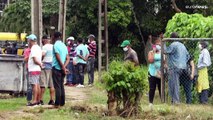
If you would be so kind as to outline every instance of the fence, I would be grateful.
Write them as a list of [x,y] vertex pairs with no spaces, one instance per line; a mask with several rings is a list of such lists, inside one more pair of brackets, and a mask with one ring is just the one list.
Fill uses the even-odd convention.
[[[213,38],[166,38],[162,40],[162,50],[161,58],[165,58],[161,60],[161,71],[162,75],[161,82],[161,98],[162,102],[171,102],[172,100],[169,93],[169,85],[167,84],[170,84],[170,88],[172,87],[173,90],[177,89],[178,90],[180,91],[175,94],[179,94],[179,98],[181,103],[197,103],[199,102],[199,98],[196,85],[197,83],[198,74],[196,74],[196,72],[197,68],[195,71],[195,75],[193,79],[190,79],[190,69],[188,69],[190,64],[188,63],[190,63],[187,59],[186,63],[188,67],[185,70],[179,71],[179,77],[174,75],[175,73],[171,70],[169,68],[167,63],[171,63],[170,58],[169,60],[170,55],[174,54],[175,53],[166,54],[168,46],[172,43],[176,41],[183,43],[192,59],[194,62],[195,68],[196,68],[198,61],[200,51],[198,46],[200,41],[204,41],[208,42],[208,48],[211,57],[211,61],[213,61],[212,59],[213,53]],[[212,95],[213,89],[213,69],[212,65],[208,67],[208,76],[210,87],[209,92],[209,96]],[[176,81],[178,85],[176,89],[175,87],[176,86],[171,86],[171,80],[169,83],[169,79],[173,79],[176,77],[180,79]],[[175,62],[179,64],[185,61],[182,60],[182,61]],[[183,49],[181,54],[185,54]],[[204,77],[208,77],[206,76],[201,76]]]

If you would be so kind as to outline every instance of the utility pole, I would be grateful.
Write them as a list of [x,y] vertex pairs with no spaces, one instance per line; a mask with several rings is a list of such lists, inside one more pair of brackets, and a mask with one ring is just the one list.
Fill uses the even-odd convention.
[[102,71],[104,68],[107,72],[108,68],[109,59],[108,44],[108,28],[107,11],[107,1],[109,0],[99,0],[99,5],[98,22],[98,79],[101,80]]
[[65,41],[65,36],[66,22],[66,12],[67,0],[60,0],[59,13],[58,29],[58,31],[62,33],[62,39],[64,43]]
[[32,34],[35,34],[37,36],[38,40],[39,41],[37,41],[40,46],[41,44],[41,42],[43,30],[42,14],[42,0],[31,0],[31,28]]

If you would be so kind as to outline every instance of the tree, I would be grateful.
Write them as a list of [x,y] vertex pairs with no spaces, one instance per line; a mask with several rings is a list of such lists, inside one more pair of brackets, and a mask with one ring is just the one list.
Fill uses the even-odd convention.
[[10,4],[10,6],[5,9],[4,12],[4,13],[0,21],[0,27],[1,31],[20,32],[19,33],[26,31],[30,31],[31,27],[30,20],[31,19],[30,12],[30,1],[28,0],[20,0],[14,3]]
[[[30,4],[31,4],[29,0],[17,0],[19,1],[15,1],[12,3],[4,10],[2,18],[0,20],[0,30],[3,31],[16,32],[20,33],[23,32],[27,32],[31,31],[31,8]],[[45,28],[49,28],[47,27],[51,25],[53,26],[57,26],[57,23],[58,19],[56,19],[58,14],[59,6],[58,0],[43,0],[43,20]],[[52,7],[49,7],[50,6]]]

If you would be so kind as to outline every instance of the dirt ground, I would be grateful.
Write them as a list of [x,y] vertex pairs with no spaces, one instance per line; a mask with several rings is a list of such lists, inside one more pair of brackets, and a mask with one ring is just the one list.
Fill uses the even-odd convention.
[[[0,113],[0,120],[11,120],[18,118],[22,118],[26,119],[31,118],[37,118],[36,115],[36,114],[41,112],[45,109],[56,109],[52,106],[48,105],[44,105],[40,106],[32,107],[23,106],[20,110],[16,111]],[[69,87],[65,87],[66,100],[66,104],[64,105],[68,105],[72,104],[73,105],[81,103],[88,99],[88,97],[90,93],[88,89],[91,89],[89,88],[83,88]]]

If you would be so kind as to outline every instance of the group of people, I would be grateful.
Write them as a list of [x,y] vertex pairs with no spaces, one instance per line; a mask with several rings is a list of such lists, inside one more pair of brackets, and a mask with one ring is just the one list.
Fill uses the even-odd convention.
[[[86,45],[83,44],[83,39],[79,40],[81,39],[78,40],[79,45],[78,45],[73,41],[75,40],[74,37],[69,37],[66,42],[68,51],[70,57],[70,61],[67,68],[69,69],[69,73],[68,73],[66,78],[67,80],[65,84],[66,85],[68,86],[85,87],[84,84],[84,72],[85,68],[87,68],[88,76],[88,86],[92,86],[94,82],[94,76],[95,64],[96,46],[95,36],[92,34],[91,33],[88,37],[88,40]],[[77,75],[79,76],[77,79]],[[85,56],[87,57],[84,57]]]
[[[148,68],[149,90],[149,98],[150,106],[152,106],[156,87],[157,86],[161,97],[161,95],[161,61],[163,61],[164,69],[165,67],[168,74],[168,86],[169,92],[171,99],[172,104],[179,104],[180,102],[180,85],[182,85],[185,93],[186,99],[186,103],[189,104],[192,102],[192,84],[194,80],[198,77],[197,80],[197,90],[199,94],[199,97],[200,103],[205,104],[208,102],[208,94],[209,84],[207,66],[208,68],[211,64],[211,60],[210,55],[208,49],[207,51],[208,43],[204,41],[199,42],[199,46],[198,47],[200,51],[197,67],[194,63],[192,55],[190,55],[187,49],[183,43],[181,43],[181,40],[175,40],[168,46],[163,46],[164,48],[164,52],[162,56],[161,51],[161,39],[160,37],[156,37],[153,41],[152,49],[148,54],[149,70]],[[170,37],[178,39],[179,38],[178,33],[174,32],[175,33],[172,33]],[[198,70],[198,75],[195,75],[196,71],[196,67]]]
[[18,42],[13,42],[13,43],[6,41],[5,40],[5,44],[2,46],[6,49],[2,50],[1,46],[0,49],[0,54],[4,54],[2,53],[6,54],[10,54],[17,55],[18,48],[17,43]]
[[44,104],[43,100],[43,96],[46,88],[48,87],[50,91],[50,99],[48,104],[57,107],[63,106],[65,104],[65,100],[64,79],[66,75],[67,77],[66,85],[71,86],[77,85],[75,87],[84,87],[84,70],[87,65],[89,77],[89,86],[92,86],[94,82],[94,64],[95,60],[96,44],[94,40],[96,36],[92,35],[89,35],[88,40],[88,45],[83,44],[84,40],[81,38],[79,38],[76,45],[74,41],[74,37],[69,37],[67,40],[67,47],[62,41],[62,34],[59,32],[55,32],[53,36],[52,40],[47,36],[42,36],[42,49],[37,43],[37,37],[33,34],[26,37],[28,41],[28,47],[24,51],[24,60],[26,63],[27,74],[26,76],[28,84],[27,85],[27,102],[28,100],[27,106],[33,106],[41,104],[42,105]]
[[[43,47],[37,46],[37,37],[33,34],[27,36],[28,44],[28,48],[24,52],[24,59],[26,63],[28,83],[27,98],[28,102],[27,106],[33,106],[39,104],[44,104],[43,99],[43,95],[47,86],[50,90],[50,98],[49,105],[55,105],[56,107],[63,106],[65,102],[64,79],[66,75],[66,81],[65,85],[69,86],[84,87],[84,72],[86,67],[87,69],[89,81],[87,85],[92,86],[94,82],[95,57],[96,53],[96,47],[95,36],[91,34],[88,37],[88,44],[84,44],[84,40],[81,38],[77,39],[77,45],[73,36],[66,39],[66,45],[61,41],[61,32],[55,32],[52,40],[46,36],[43,36],[42,41]],[[161,46],[162,36],[152,39],[152,48],[148,53],[148,57],[147,59],[149,63],[148,73],[149,87],[149,99],[150,105],[152,107],[156,88],[157,86],[161,97],[161,78],[163,73],[161,73],[161,66],[163,62],[165,67],[168,73],[168,86],[169,92],[171,99],[172,104],[180,104],[180,94],[179,90],[181,85],[183,86],[185,93],[186,99],[186,103],[189,104],[192,102],[192,92],[191,94],[193,80],[197,77],[197,91],[198,89],[200,103],[205,104],[208,102],[208,91],[209,87],[208,72],[207,66],[208,68],[211,64],[211,60],[209,52],[207,49],[208,45],[207,41],[200,41],[198,48],[200,49],[200,53],[197,66],[194,63],[192,55],[190,55],[187,49],[184,45],[180,40],[176,40],[172,42],[169,46]],[[139,64],[137,53],[131,48],[130,40],[124,40],[121,45],[125,54],[124,59],[126,61],[132,61],[137,67]],[[178,34],[174,32],[171,34],[171,38],[179,38]],[[198,76],[195,75],[195,68],[199,69],[198,70]],[[164,52],[162,56],[161,48],[164,47]],[[31,98],[33,93],[33,99]]]

